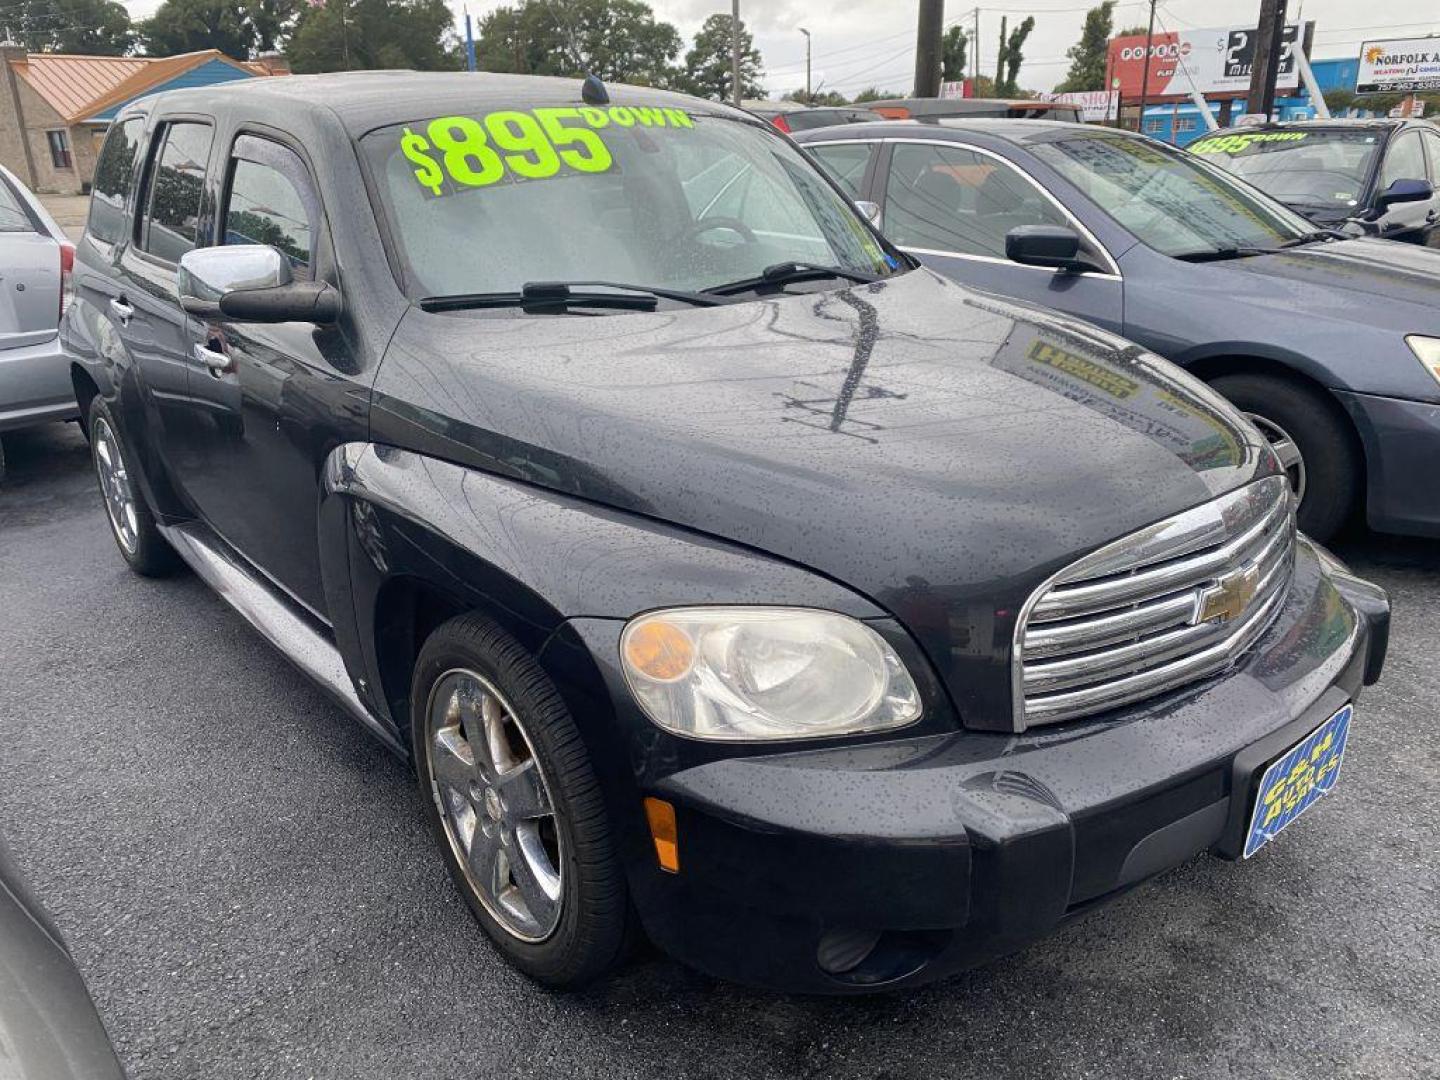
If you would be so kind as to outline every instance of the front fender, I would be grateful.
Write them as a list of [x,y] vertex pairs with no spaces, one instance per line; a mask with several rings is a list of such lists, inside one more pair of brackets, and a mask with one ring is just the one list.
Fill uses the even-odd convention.
[[578,617],[621,619],[658,607],[728,603],[819,607],[870,620],[886,614],[871,602],[835,582],[788,562],[703,535],[407,450],[369,443],[347,443],[334,449],[325,462],[320,518],[321,565],[327,602],[337,640],[365,701],[402,733],[406,719],[385,695],[382,613],[386,590],[410,582],[444,598],[451,611],[478,610],[495,619],[535,656],[567,620]]

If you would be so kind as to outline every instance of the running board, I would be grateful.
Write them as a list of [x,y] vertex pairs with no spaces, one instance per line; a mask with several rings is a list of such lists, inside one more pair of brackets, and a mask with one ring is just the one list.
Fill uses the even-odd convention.
[[176,526],[159,526],[159,531],[191,569],[227,603],[291,662],[314,681],[393,752],[405,757],[405,750],[395,736],[374,718],[357,696],[341,655],[333,642],[280,593],[203,525],[189,523]]

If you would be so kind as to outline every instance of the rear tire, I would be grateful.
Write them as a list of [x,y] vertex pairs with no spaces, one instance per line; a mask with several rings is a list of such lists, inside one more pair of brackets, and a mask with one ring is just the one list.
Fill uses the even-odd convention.
[[1331,538],[1353,515],[1362,486],[1361,460],[1352,431],[1334,403],[1321,393],[1291,380],[1268,375],[1233,374],[1216,377],[1210,385],[1251,418],[1281,459],[1300,498],[1297,519],[1301,530],[1321,543]]
[[615,854],[603,797],[579,732],[562,699],[539,665],[509,634],[484,616],[466,613],[443,624],[426,641],[417,660],[411,695],[412,746],[424,811],[455,884],[492,941],[516,968],[551,990],[573,990],[609,972],[625,957],[630,907],[622,870]]
[[118,432],[118,426],[104,401],[98,396],[92,401],[89,418],[90,446],[92,459],[111,530],[122,555],[135,573],[148,577],[161,577],[171,573],[179,566],[179,558],[161,534],[147,505]]

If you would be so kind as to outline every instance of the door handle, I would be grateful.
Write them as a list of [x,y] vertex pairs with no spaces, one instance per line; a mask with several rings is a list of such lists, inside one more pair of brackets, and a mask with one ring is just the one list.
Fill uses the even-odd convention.
[[196,360],[212,372],[216,374],[223,374],[232,370],[232,363],[230,358],[226,353],[210,348],[206,344],[196,343],[193,347],[193,354]]
[[128,323],[135,313],[134,307],[126,302],[122,297],[112,297],[109,302],[110,310],[123,326]]

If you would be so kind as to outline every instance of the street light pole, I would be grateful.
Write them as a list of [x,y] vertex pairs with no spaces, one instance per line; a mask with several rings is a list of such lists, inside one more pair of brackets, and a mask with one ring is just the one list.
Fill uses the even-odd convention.
[[740,107],[741,103],[740,68],[740,21],[739,0],[732,0],[731,64],[732,68],[732,102],[735,107]]
[[806,105],[814,105],[811,87],[811,33],[802,26],[797,29],[806,37],[806,78],[805,83]]

